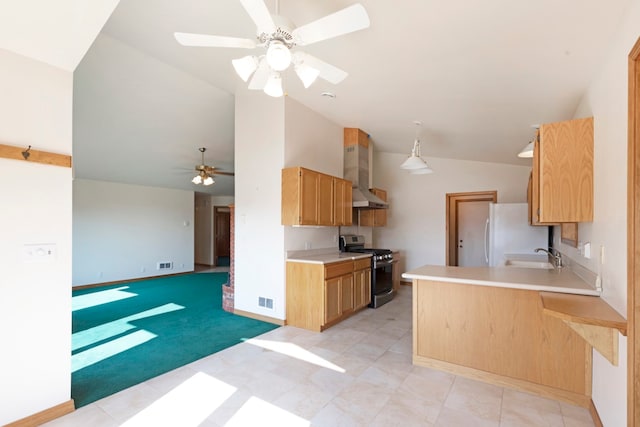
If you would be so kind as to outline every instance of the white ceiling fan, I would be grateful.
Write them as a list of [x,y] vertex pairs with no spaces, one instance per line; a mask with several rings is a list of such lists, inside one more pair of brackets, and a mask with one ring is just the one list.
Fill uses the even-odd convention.
[[263,0],[239,0],[257,27],[257,41],[250,39],[211,35],[175,32],[174,36],[179,43],[185,46],[212,47],[223,47],[253,49],[257,47],[266,48],[266,53],[258,56],[250,55],[231,61],[239,76],[246,82],[250,79],[248,89],[261,90],[271,96],[278,97],[283,95],[280,72],[285,71],[291,64],[306,89],[319,77],[333,84],[341,82],[348,74],[344,71],[313,56],[302,51],[292,49],[298,46],[304,46],[367,28],[371,25],[365,7],[358,3],[297,28],[286,18],[278,15],[278,5],[276,1],[276,15],[271,15]]

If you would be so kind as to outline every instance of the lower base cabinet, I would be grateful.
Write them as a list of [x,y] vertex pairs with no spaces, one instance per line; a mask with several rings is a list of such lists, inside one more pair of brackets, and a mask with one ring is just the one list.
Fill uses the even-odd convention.
[[286,324],[315,331],[321,331],[335,324],[368,305],[370,301],[370,258],[351,260],[325,264],[318,264],[290,261],[286,263]]

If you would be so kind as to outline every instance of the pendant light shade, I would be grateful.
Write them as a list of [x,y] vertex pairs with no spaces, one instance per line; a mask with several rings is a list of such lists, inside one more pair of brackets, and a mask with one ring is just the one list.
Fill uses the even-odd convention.
[[433,171],[428,165],[425,160],[421,157],[420,148],[420,141],[418,135],[419,128],[423,123],[419,121],[415,121],[414,123],[416,126],[416,136],[410,156],[400,165],[400,168],[407,170],[413,175],[420,174],[426,174],[433,173]]
[[533,157],[534,143],[535,142],[531,141],[518,153],[518,157],[523,158],[531,158]]

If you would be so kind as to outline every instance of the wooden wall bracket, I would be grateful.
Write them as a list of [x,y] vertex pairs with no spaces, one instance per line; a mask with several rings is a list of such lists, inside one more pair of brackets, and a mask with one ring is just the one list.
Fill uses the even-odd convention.
[[72,164],[72,157],[67,155],[36,150],[31,149],[31,145],[27,148],[8,145],[0,144],[0,158],[12,159],[15,160],[33,162],[70,168]]
[[544,292],[540,292],[544,314],[562,319],[572,329],[577,333],[611,363],[616,367],[618,364],[618,333],[627,336],[627,321],[601,298],[596,296],[589,296]]

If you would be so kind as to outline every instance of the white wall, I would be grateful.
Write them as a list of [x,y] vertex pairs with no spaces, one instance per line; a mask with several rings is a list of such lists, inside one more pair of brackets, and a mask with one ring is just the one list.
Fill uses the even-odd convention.
[[[281,225],[281,168],[293,166],[302,166],[342,178],[343,162],[343,132],[342,128],[288,97],[273,99],[260,92],[251,92],[241,87],[236,94],[236,133],[235,255],[235,308],[279,319],[285,319],[285,263],[286,251],[304,249],[307,243],[312,249],[337,248],[338,227],[290,227]],[[258,307],[258,296],[274,299],[274,311]]]
[[[303,105],[287,97],[285,104],[285,162],[284,167],[300,166],[337,177],[343,177],[344,132],[342,127],[334,123]],[[284,227],[285,245],[285,250],[295,250],[333,248],[337,249],[338,227]]]
[[[73,286],[194,271],[194,193],[187,191],[87,180],[76,179],[73,184]],[[173,262],[173,269],[160,271],[157,267],[157,262]]]
[[[592,243],[592,259],[584,259],[576,249],[557,242],[561,251],[591,270],[599,273],[603,280],[603,298],[626,318],[627,308],[627,214],[627,133],[628,95],[628,55],[640,35],[640,2],[634,1],[619,28],[619,32],[610,45],[609,54],[576,111],[575,117],[594,116],[594,223],[579,225],[579,241]],[[593,351],[593,401],[605,426],[626,426],[626,401],[627,338],[620,336],[619,367],[613,366],[597,352]],[[599,252],[601,247],[605,248],[604,262],[600,262]]]
[[387,214],[387,227],[374,228],[373,236],[374,246],[400,250],[404,259],[404,272],[426,264],[444,265],[446,257],[446,193],[498,190],[498,203],[526,202],[526,191],[530,167],[449,159],[425,157],[434,173],[423,175],[412,175],[398,166],[407,158],[405,154],[374,152],[374,181],[375,187],[388,190],[388,199],[390,207]]
[[[281,319],[285,318],[284,301],[284,232],[281,223],[281,170],[284,164],[284,98],[272,98],[259,91],[252,91],[239,87],[236,92],[235,117],[235,256],[235,299],[234,304],[236,309]],[[258,306],[258,296],[274,299],[274,310],[269,310]]]
[[[0,301],[0,323],[2,327],[2,353],[0,369],[0,426],[62,403],[70,399],[71,282],[71,169],[14,160],[0,159],[0,193],[3,199],[0,214],[0,287],[2,294]],[[71,155],[72,73],[6,51],[0,50],[0,139],[2,143],[24,147],[31,145],[35,149]],[[57,254],[51,262],[31,263],[23,259],[24,244],[55,243]]]

